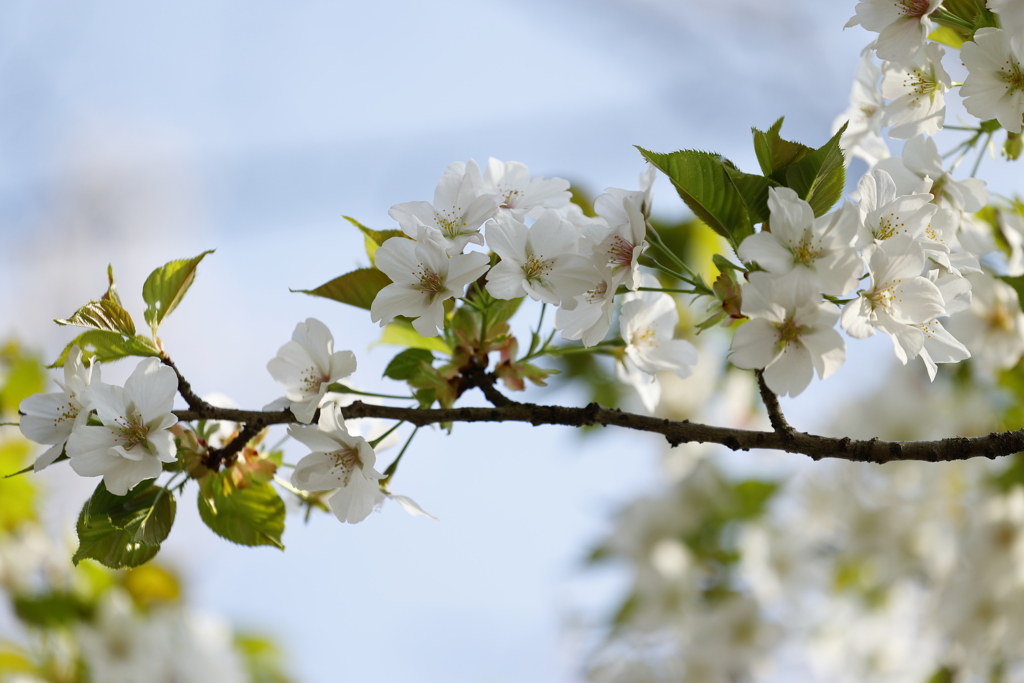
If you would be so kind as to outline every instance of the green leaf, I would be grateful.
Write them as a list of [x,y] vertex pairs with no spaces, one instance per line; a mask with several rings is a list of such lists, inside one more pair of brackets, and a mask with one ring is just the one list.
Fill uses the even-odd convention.
[[354,270],[312,290],[289,290],[327,298],[370,311],[372,303],[379,291],[391,283],[390,278],[382,272],[374,268]]
[[0,537],[6,532],[15,530],[25,522],[36,519],[35,507],[36,490],[31,477],[10,478],[11,473],[18,471],[30,460],[29,455],[32,447],[28,441],[19,438],[0,441],[0,474],[9,475],[0,480]]
[[285,521],[285,505],[276,491],[270,484],[252,481],[244,488],[235,487],[229,468],[221,472],[209,474],[200,481],[200,492],[198,503],[201,518],[216,534],[232,542],[248,546],[269,545],[284,550],[281,538]]
[[433,359],[433,354],[428,350],[417,348],[409,348],[396,355],[390,362],[384,372],[384,376],[398,380],[407,380],[419,373],[423,363],[431,366]]
[[408,320],[397,319],[385,326],[382,336],[378,344],[389,344],[436,351],[450,355],[453,351],[441,337],[424,337],[417,332]]
[[847,128],[845,124],[826,144],[810,153],[794,164],[784,167],[773,173],[773,178],[793,190],[810,204],[816,217],[824,215],[841,197],[845,184],[845,162],[843,153],[839,145],[840,138]]
[[72,346],[78,345],[82,351],[85,360],[105,363],[115,361],[129,356],[158,357],[162,354],[152,341],[147,338],[139,336],[125,337],[116,332],[100,330],[91,330],[78,336],[65,347],[56,361],[49,368],[63,367]]
[[4,375],[3,383],[0,387],[0,416],[16,414],[21,402],[27,397],[45,391],[47,378],[40,360],[33,355],[27,353],[13,342],[0,349],[0,375]]
[[731,243],[735,249],[748,235],[753,234],[753,226],[742,195],[731,177],[729,168],[736,168],[720,155],[693,150],[682,150],[667,154],[659,154],[637,147],[643,156],[671,179],[681,197],[694,214]]
[[130,337],[135,335],[135,326],[131,317],[118,303],[111,299],[102,299],[98,301],[93,301],[81,307],[69,319],[55,319],[56,323],[62,325],[71,325],[118,333]]
[[118,305],[123,307],[123,304],[117,290],[112,269],[112,265],[108,264],[108,291],[100,298],[103,300],[108,300],[112,301]]
[[352,217],[347,216],[343,216],[343,218],[359,229],[364,234],[365,247],[372,266],[375,265],[375,252],[384,242],[393,237],[400,237],[409,238],[402,230],[393,229],[393,230],[378,231],[368,228]]
[[747,209],[751,223],[762,223],[769,220],[770,216],[768,205],[769,187],[779,187],[778,182],[770,178],[745,173],[727,165],[729,176],[739,192]]
[[736,484],[733,491],[734,495],[732,514],[736,519],[751,519],[760,516],[771,497],[775,494],[779,487],[778,483],[774,482],[758,480],[746,480]]
[[947,45],[957,50],[961,49],[965,41],[964,37],[948,26],[938,26],[928,35],[928,39],[943,44]]
[[521,298],[506,300],[495,300],[488,308],[488,324],[492,327],[501,323],[505,322],[512,317],[519,308],[523,300],[522,296]]
[[81,598],[72,593],[63,593],[55,592],[38,595],[13,595],[13,602],[14,611],[20,620],[30,625],[45,628],[51,628],[70,624],[88,617],[91,612],[90,606]]
[[173,494],[164,488],[155,486],[151,479],[141,483],[124,496],[117,496],[108,492],[102,480],[93,495],[83,508],[76,526],[79,539],[79,547],[72,559],[76,566],[83,558],[91,558],[110,568],[134,567],[143,564],[157,554],[161,543],[166,539],[175,518],[176,504]]
[[797,162],[815,150],[811,147],[795,142],[785,140],[779,135],[784,119],[780,118],[765,132],[753,128],[754,145],[759,164],[764,175],[769,176],[779,169]]
[[151,273],[143,285],[143,299],[148,304],[144,315],[154,334],[161,323],[179,304],[194,280],[197,267],[206,255],[213,253],[214,250],[208,250],[193,258],[171,261]]

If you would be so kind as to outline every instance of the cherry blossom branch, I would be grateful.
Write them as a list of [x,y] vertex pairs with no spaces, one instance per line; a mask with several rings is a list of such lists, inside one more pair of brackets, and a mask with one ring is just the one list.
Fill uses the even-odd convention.
[[[931,441],[890,441],[827,437],[805,433],[793,429],[769,432],[721,427],[634,414],[603,407],[594,402],[584,407],[569,407],[510,402],[506,405],[491,407],[467,407],[444,409],[403,408],[368,404],[357,401],[343,409],[346,419],[369,418],[404,420],[417,426],[449,422],[526,422],[534,425],[593,426],[616,426],[639,431],[661,434],[672,447],[685,443],[717,443],[733,450],[769,449],[807,455],[813,459],[834,458],[857,462],[883,463],[909,460],[933,462],[957,461],[980,456],[992,459],[1024,451],[1024,429],[975,437],[954,437]],[[263,426],[296,422],[290,411],[267,412],[212,407],[211,412],[174,411],[179,420],[220,419],[257,423]]]
[[775,432],[792,437],[795,432],[794,428],[790,425],[783,414],[776,394],[768,387],[763,375],[763,370],[757,370],[755,374],[757,378],[760,394],[767,411],[770,422]]

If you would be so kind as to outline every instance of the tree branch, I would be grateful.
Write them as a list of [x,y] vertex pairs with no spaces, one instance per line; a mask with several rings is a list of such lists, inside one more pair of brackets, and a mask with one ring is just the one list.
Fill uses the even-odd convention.
[[788,423],[783,414],[777,396],[767,385],[763,375],[763,370],[757,370],[755,373],[757,379],[761,397],[767,411],[771,425],[776,433],[784,434],[790,437],[795,433],[795,429]]
[[[932,462],[955,461],[981,456],[992,459],[1024,451],[1024,429],[975,437],[954,437],[933,441],[910,441],[854,440],[848,437],[837,438],[814,435],[795,430],[766,432],[720,427],[633,414],[606,408],[594,403],[582,408],[519,403],[490,407],[470,407],[443,409],[423,409],[372,405],[357,401],[342,409],[346,419],[369,418],[404,420],[417,426],[448,422],[523,422],[535,425],[560,425],[578,427],[589,425],[614,426],[662,435],[671,446],[687,443],[716,443],[734,450],[770,449],[807,455],[813,459],[834,458],[857,462],[881,463],[912,460]],[[190,410],[174,412],[179,420],[218,419],[258,423],[263,426],[296,422],[290,411],[266,412],[212,407],[209,413]]]

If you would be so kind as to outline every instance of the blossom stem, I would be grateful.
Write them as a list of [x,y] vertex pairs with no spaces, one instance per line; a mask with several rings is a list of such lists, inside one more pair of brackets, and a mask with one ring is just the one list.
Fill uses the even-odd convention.
[[390,435],[402,425],[405,421],[399,421],[378,438],[368,442],[371,448],[376,448],[378,444],[382,442],[384,439]]
[[381,481],[382,488],[385,488],[390,481],[397,469],[399,462],[408,448],[419,429],[418,425],[412,432],[393,462],[388,467],[384,472],[384,477]]
[[399,400],[415,400],[415,397],[409,395],[405,396],[384,394],[368,392],[353,389],[345,385],[338,383],[333,383],[328,386],[328,391],[339,393],[350,394],[370,397],[394,399]]

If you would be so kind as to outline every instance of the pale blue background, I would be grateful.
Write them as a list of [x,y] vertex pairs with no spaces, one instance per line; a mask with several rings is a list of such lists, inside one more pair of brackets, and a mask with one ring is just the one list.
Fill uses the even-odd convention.
[[[72,335],[49,322],[103,292],[105,265],[113,263],[127,305],[141,323],[140,283],[155,265],[213,248],[191,293],[162,331],[167,347],[199,392],[223,391],[245,407],[259,407],[280,395],[264,367],[300,319],[316,315],[333,329],[339,348],[355,349],[361,366],[353,382],[372,388],[393,350],[367,350],[377,331],[363,312],[287,291],[318,285],[365,262],[360,239],[340,216],[352,215],[374,228],[393,228],[386,212],[393,203],[429,199],[447,163],[491,156],[524,162],[537,174],[567,177],[596,192],[607,186],[634,187],[643,166],[634,144],[663,152],[685,147],[718,150],[746,168],[756,168],[748,131],[785,115],[787,135],[817,146],[829,137],[833,118],[843,110],[866,32],[843,29],[854,2],[731,0],[712,3],[668,0],[472,2],[185,1],[172,3],[7,1],[0,8],[0,338],[15,334],[52,357]],[[198,525],[192,489],[180,503],[180,521],[160,558],[186,573],[192,603],[280,639],[298,681],[546,682],[576,680],[585,646],[572,626],[612,607],[619,576],[584,573],[581,561],[619,504],[657,483],[660,440],[609,430],[583,439],[567,429],[459,425],[451,437],[430,430],[420,434],[392,484],[396,491],[413,497],[442,522],[408,517],[393,504],[354,528],[322,515],[306,526],[293,517],[285,536],[288,552],[230,546]],[[60,497],[52,518],[66,525],[95,485],[63,470],[39,477]],[[660,212],[679,216],[682,204],[663,180],[655,198]],[[133,365],[105,369],[107,381],[123,379]],[[565,393],[541,400],[578,400]]]

